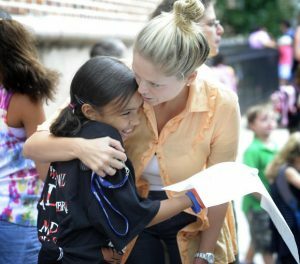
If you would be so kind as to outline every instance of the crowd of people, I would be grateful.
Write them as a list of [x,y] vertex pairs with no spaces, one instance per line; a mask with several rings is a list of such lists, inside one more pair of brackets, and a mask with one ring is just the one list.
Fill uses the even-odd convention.
[[300,68],[299,67],[300,55],[300,26],[294,30],[288,20],[282,20],[279,25],[280,35],[277,40],[274,39],[265,27],[261,26],[254,29],[249,35],[248,42],[251,49],[261,49],[270,48],[278,51],[278,80],[279,84],[275,91],[270,96],[274,108],[278,115],[278,123],[281,127],[286,128],[292,133],[300,129],[300,125],[299,80]]
[[[53,98],[59,74],[43,65],[37,58],[34,40],[28,30],[4,11],[0,11],[0,63],[1,155],[0,170],[0,263],[38,263],[42,264],[89,263],[166,264],[240,263],[239,257],[235,211],[232,201],[206,209],[194,188],[183,193],[161,191],[163,187],[183,180],[217,163],[237,160],[241,117],[238,99],[238,81],[232,67],[224,64],[219,49],[224,30],[216,15],[213,0],[163,0],[134,40],[131,62],[122,60],[130,50],[119,39],[106,39],[94,45],[89,58],[75,73],[70,86],[70,95],[63,106],[51,117],[45,120],[43,101]],[[297,210],[299,201],[300,175],[299,133],[293,133],[282,150],[269,138],[277,123],[274,109],[261,104],[250,108],[247,113],[248,128],[253,132],[253,140],[244,153],[243,163],[259,169],[259,177],[270,192],[298,241],[300,222]],[[261,253],[266,264],[293,263],[293,259],[259,202],[260,197],[251,193],[243,199],[243,208],[250,227],[251,242],[243,263],[253,263],[255,254]],[[286,187],[294,198],[294,205],[289,205],[277,184],[277,179],[286,181]],[[207,58],[215,58],[216,63],[211,66],[206,65]],[[281,67],[282,77],[287,77],[285,67]],[[280,45],[288,43],[283,38]]]

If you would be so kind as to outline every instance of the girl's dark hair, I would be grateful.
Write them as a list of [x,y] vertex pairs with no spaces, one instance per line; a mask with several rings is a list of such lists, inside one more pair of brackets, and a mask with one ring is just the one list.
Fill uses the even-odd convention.
[[82,112],[81,107],[85,102],[100,110],[114,100],[116,107],[122,107],[126,105],[137,90],[137,84],[135,80],[133,72],[123,63],[117,59],[110,57],[102,56],[98,56],[88,60],[88,61],[79,68],[74,77],[71,84],[70,95],[71,101],[69,106],[63,109],[59,116],[51,126],[50,129],[51,133],[57,136],[73,136],[79,132],[84,122],[88,120]]
[[34,38],[31,34],[23,25],[16,21],[11,19],[4,19],[0,21],[0,80],[7,91],[16,92],[27,95],[35,102],[44,99],[53,99],[56,85],[58,80],[58,74],[54,71],[48,69],[39,62],[35,45]]

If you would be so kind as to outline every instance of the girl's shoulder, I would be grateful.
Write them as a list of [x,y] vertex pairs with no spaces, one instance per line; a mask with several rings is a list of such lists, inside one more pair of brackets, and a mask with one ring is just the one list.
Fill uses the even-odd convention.
[[36,102],[32,101],[30,97],[26,95],[18,93],[13,93],[10,100],[8,107],[7,121],[9,125],[10,126],[14,127],[18,127],[23,126],[25,122],[26,124],[26,119],[35,119],[33,116],[38,115],[40,120],[40,116],[43,115],[43,105],[42,101],[38,101]]
[[96,121],[87,121],[82,127],[77,136],[83,137],[84,138],[91,139],[108,136],[121,142],[122,142],[122,139],[120,134],[117,129],[108,124]]

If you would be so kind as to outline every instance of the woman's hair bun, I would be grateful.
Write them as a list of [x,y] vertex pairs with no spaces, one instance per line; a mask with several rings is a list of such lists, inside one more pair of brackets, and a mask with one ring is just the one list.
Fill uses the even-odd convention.
[[203,15],[205,10],[204,6],[200,0],[178,0],[174,3],[173,8],[173,10],[175,17],[176,24],[179,26],[183,24],[194,22],[199,22]]

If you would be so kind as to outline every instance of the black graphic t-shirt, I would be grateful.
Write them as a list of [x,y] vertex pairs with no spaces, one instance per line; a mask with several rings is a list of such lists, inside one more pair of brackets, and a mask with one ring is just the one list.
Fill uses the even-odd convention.
[[[149,224],[159,210],[160,202],[143,199],[138,196],[134,182],[134,171],[130,160],[126,162],[127,169],[118,170],[116,175],[104,177],[107,187],[102,186],[99,194],[100,200],[99,202],[91,189],[92,172],[77,159],[72,161],[51,163],[38,207],[38,237],[42,244],[42,255],[49,257],[52,253],[55,260],[59,254],[58,246],[63,250],[63,257],[60,263],[102,263],[103,259],[100,248],[113,245],[116,250],[120,251]],[[90,139],[107,136],[122,141],[118,131],[111,126],[98,122],[88,122],[76,136]],[[124,183],[121,187],[114,189],[108,186],[117,186],[120,182]],[[124,180],[127,174],[129,180]],[[125,233],[127,225],[129,232]]]

